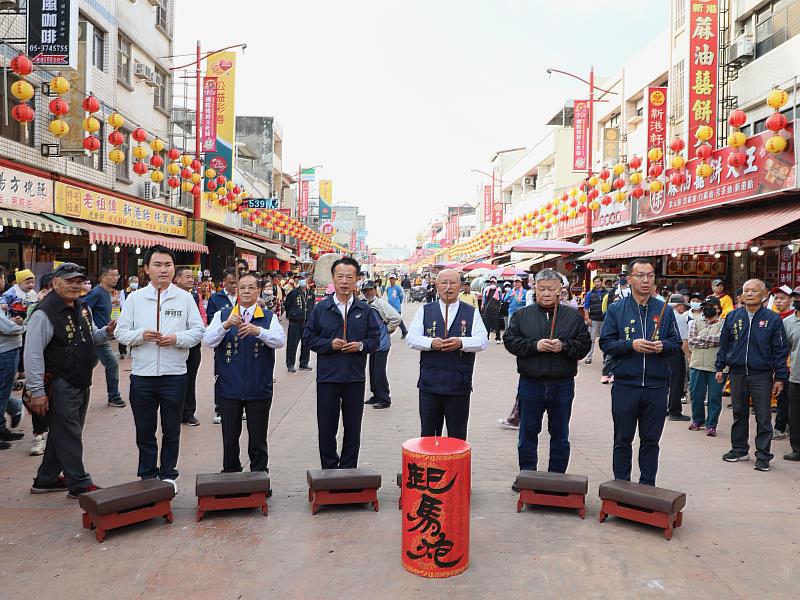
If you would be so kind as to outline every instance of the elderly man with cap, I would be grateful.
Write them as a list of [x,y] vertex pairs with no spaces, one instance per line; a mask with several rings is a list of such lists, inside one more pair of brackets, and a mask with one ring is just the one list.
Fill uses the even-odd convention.
[[685,395],[687,376],[686,358],[688,354],[688,322],[684,314],[689,310],[690,306],[683,294],[672,294],[669,298],[669,305],[675,313],[675,320],[681,340],[681,346],[678,351],[669,355],[668,360],[670,369],[669,388],[668,417],[670,421],[690,421],[690,416],[682,414],[682,399]]
[[287,339],[286,364],[288,372],[296,373],[295,364],[298,344],[300,347],[300,355],[299,366],[300,370],[309,371],[313,369],[309,366],[310,356],[310,348],[302,339],[303,331],[315,304],[315,296],[313,285],[309,285],[309,278],[307,273],[303,272],[298,275],[297,286],[288,293],[285,302],[285,310],[289,322]]
[[369,355],[369,369],[370,387],[372,395],[364,404],[372,404],[374,409],[383,409],[391,406],[390,389],[386,371],[389,351],[391,344],[390,336],[396,329],[401,322],[400,314],[383,298],[377,297],[377,286],[375,281],[367,278],[362,285],[362,294],[366,302],[375,310],[380,329],[380,339],[378,349]]
[[[402,304],[404,300],[404,292],[402,287],[397,282],[397,275],[393,273],[389,275],[389,285],[386,289],[386,297],[390,305],[398,314],[402,315]],[[399,325],[402,334],[401,339],[404,339],[407,335],[408,331],[401,317]]]
[[83,493],[97,489],[83,465],[82,433],[89,404],[89,393],[92,382],[92,369],[86,366],[95,364],[95,346],[112,340],[117,321],[111,321],[101,329],[94,329],[91,313],[80,299],[83,283],[89,280],[83,268],[73,263],[63,263],[53,274],[53,290],[38,303],[28,322],[24,354],[28,370],[26,385],[30,412],[48,417],[49,436],[43,458],[31,490],[34,494],[69,490],[69,497],[76,498]]
[[[689,377],[689,388],[691,401],[692,419],[689,430],[696,431],[706,428],[706,435],[712,437],[716,436],[716,430],[721,409],[722,383],[715,379],[715,362],[719,347],[720,334],[724,321],[720,319],[721,307],[719,299],[712,294],[702,301],[702,318],[694,318],[689,324],[688,346],[691,350]],[[706,415],[706,402],[708,410]]]
[[407,343],[410,348],[420,351],[420,373],[418,381],[421,436],[441,435],[446,420],[448,436],[466,440],[475,354],[488,348],[488,335],[478,312],[472,307],[457,300],[461,281],[459,275],[454,269],[445,269],[439,273],[436,283],[439,298],[437,302],[426,305],[416,313],[410,328]]

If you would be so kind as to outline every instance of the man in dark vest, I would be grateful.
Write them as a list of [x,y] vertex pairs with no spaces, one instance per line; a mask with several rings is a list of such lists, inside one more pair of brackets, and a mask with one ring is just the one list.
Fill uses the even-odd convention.
[[202,343],[215,350],[215,399],[222,418],[223,454],[223,472],[242,472],[239,443],[242,427],[242,415],[247,406],[248,451],[251,471],[268,471],[267,429],[273,393],[274,351],[285,344],[284,331],[275,315],[267,309],[262,309],[257,303],[261,288],[256,275],[248,273],[239,276],[239,303],[232,308],[224,308],[217,312],[204,335]]
[[27,379],[26,383],[29,408],[33,414],[47,415],[49,431],[48,440],[42,461],[30,493],[42,493],[68,490],[70,498],[76,498],[83,493],[97,489],[83,465],[82,432],[89,404],[89,393],[92,382],[92,366],[96,362],[95,345],[109,342],[116,327],[116,320],[101,329],[94,329],[90,310],[79,300],[84,282],[89,281],[82,267],[72,263],[63,263],[53,274],[53,292],[44,297],[32,314],[28,323],[24,355]]
[[210,323],[216,312],[224,308],[231,308],[236,304],[237,290],[236,284],[237,280],[237,267],[229,267],[224,270],[223,275],[223,288],[209,297],[207,308],[207,318]]
[[304,329],[315,303],[315,294],[313,288],[313,281],[309,282],[309,278],[306,273],[300,273],[297,287],[290,291],[285,300],[285,310],[289,321],[286,360],[286,365],[288,372],[292,373],[296,372],[295,363],[298,345],[300,345],[300,352],[299,369],[309,371],[313,369],[309,366],[310,350],[307,344],[301,341]]
[[409,347],[420,351],[419,404],[422,436],[440,436],[446,419],[448,436],[466,440],[475,353],[485,350],[488,346],[488,336],[486,328],[478,312],[471,306],[457,300],[461,287],[459,274],[450,268],[439,272],[436,283],[439,301],[424,305],[415,315],[406,340]]
[[[335,293],[315,305],[304,331],[303,340],[311,350],[317,353],[317,413],[319,448],[322,469],[357,468],[365,386],[366,357],[379,349],[380,331],[376,313],[367,303],[356,298],[356,285],[361,266],[354,258],[345,257],[335,261],[331,269]],[[336,436],[341,412],[344,429],[341,457],[337,452]]]

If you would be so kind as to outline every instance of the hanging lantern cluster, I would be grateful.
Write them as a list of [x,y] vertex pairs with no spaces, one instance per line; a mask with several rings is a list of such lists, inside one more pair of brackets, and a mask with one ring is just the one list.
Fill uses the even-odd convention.
[[649,191],[652,193],[660,193],[663,189],[663,183],[660,176],[664,173],[663,162],[663,150],[659,147],[654,147],[649,149],[648,154],[648,158],[651,163],[648,172]]
[[788,122],[786,117],[780,113],[780,109],[788,102],[788,93],[781,89],[775,88],[768,94],[767,103],[775,112],[767,118],[765,125],[768,130],[772,131],[774,135],[767,139],[764,146],[767,151],[774,154],[778,154],[786,150],[788,146],[787,137],[782,134],[787,126]]
[[709,161],[713,152],[710,140],[714,137],[714,132],[713,128],[707,125],[702,125],[695,131],[695,136],[698,141],[696,146],[695,155],[699,160],[695,173],[697,177],[704,179],[711,176],[713,169]]
[[68,80],[61,76],[57,76],[50,81],[49,86],[51,92],[57,95],[49,104],[49,110],[55,117],[50,123],[48,127],[50,131],[56,138],[60,138],[69,133],[69,125],[62,117],[69,112],[69,104],[61,97],[70,91],[70,84]]
[[615,190],[613,196],[614,200],[618,203],[624,203],[627,198],[627,195],[625,191],[626,183],[625,178],[624,180],[625,167],[622,163],[618,163],[613,166],[612,171],[614,176],[614,180],[612,184],[613,189]]
[[685,143],[683,139],[676,135],[670,143],[670,149],[672,153],[670,164],[673,170],[670,180],[671,185],[675,187],[681,187],[686,183],[687,179],[684,168],[686,164],[686,160],[682,153],[685,148]]
[[110,161],[116,164],[122,163],[125,159],[125,154],[119,147],[125,143],[125,136],[118,130],[124,125],[125,121],[123,117],[117,112],[112,112],[107,118],[107,123],[112,129],[107,138],[109,144],[113,149],[109,152],[108,157]]
[[152,155],[150,159],[150,166],[152,170],[150,175],[151,179],[154,183],[159,184],[164,181],[165,175],[161,168],[164,164],[164,159],[161,154],[165,147],[165,145],[163,141],[156,136],[150,143],[150,148],[152,152]]
[[90,94],[82,101],[82,107],[86,114],[83,123],[83,128],[88,134],[84,139],[82,144],[84,149],[91,153],[97,152],[101,146],[101,142],[97,134],[101,127],[100,121],[93,115],[100,110],[100,103],[95,96]]
[[181,167],[179,160],[181,155],[179,150],[176,148],[171,148],[166,152],[167,157],[170,161],[167,166],[166,169],[168,175],[167,184],[170,188],[175,189],[181,187],[181,180],[179,176],[181,172]]
[[20,79],[16,81],[12,84],[10,89],[11,93],[18,102],[11,110],[11,115],[13,119],[21,123],[25,123],[32,122],[35,117],[35,112],[32,106],[27,102],[35,96],[35,91],[31,83],[24,78],[33,72],[33,64],[27,56],[20,54],[10,61],[10,68]]
[[600,202],[601,205],[606,206],[610,205],[614,201],[610,194],[612,189],[612,185],[610,181],[611,173],[607,168],[603,168],[598,174],[599,181],[597,185],[598,195],[601,195]]
[[133,167],[133,172],[142,177],[148,173],[148,166],[144,161],[148,154],[147,148],[144,144],[147,138],[147,133],[142,127],[138,127],[132,131],[131,135],[132,139],[138,144],[132,149],[132,153],[136,161]]
[[747,120],[746,112],[736,109],[731,111],[728,117],[728,123],[732,130],[728,138],[728,146],[732,149],[727,160],[729,166],[733,168],[738,168],[742,166],[746,163],[746,155],[739,150],[745,146],[746,140],[746,135],[739,129],[744,126]]
[[644,196],[644,190],[641,186],[644,178],[641,171],[642,163],[642,159],[639,157],[634,155],[629,161],[628,166],[630,170],[630,174],[629,179],[631,187],[631,191],[630,192],[631,196],[638,199]]

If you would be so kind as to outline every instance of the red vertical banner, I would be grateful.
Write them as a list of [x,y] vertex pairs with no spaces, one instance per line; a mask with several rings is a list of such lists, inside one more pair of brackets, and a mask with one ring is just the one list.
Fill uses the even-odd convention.
[[493,225],[499,225],[503,223],[503,205],[502,200],[496,199],[494,203],[493,212]]
[[574,137],[573,171],[586,171],[588,167],[588,126],[589,112],[588,101],[584,100],[574,100],[574,115],[573,119]]
[[300,192],[298,200],[298,218],[305,218],[308,216],[309,200],[309,181],[300,181]]
[[493,223],[493,218],[492,214],[493,210],[492,199],[492,186],[486,185],[484,188],[483,200],[484,216],[484,222],[491,224]]
[[203,98],[202,102],[203,110],[201,122],[201,147],[203,152],[216,152],[217,128],[217,111],[218,107],[217,94],[218,77],[205,77],[203,80]]
[[351,236],[350,247],[351,251],[355,251],[357,248],[357,236],[356,231],[354,228],[351,232]]
[[[666,96],[667,88],[663,87],[649,87],[647,91],[647,151],[653,148],[661,148],[662,154],[666,154],[666,141],[667,111]],[[651,161],[648,156],[645,173],[649,171],[650,167],[656,164],[664,168],[664,156],[658,161]]]
[[719,24],[719,0],[693,0],[688,3],[689,13],[690,50],[688,76],[689,103],[688,128],[687,135],[691,138],[699,126],[707,125],[713,128],[715,135],[708,141],[715,147],[717,119],[717,90],[719,42],[718,38]]

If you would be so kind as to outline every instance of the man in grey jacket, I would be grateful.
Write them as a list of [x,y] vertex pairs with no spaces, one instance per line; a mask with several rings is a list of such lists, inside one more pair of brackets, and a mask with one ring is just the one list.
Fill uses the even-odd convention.
[[789,436],[791,451],[783,455],[784,460],[795,462],[800,461],[800,286],[793,291],[792,295],[794,314],[787,316],[783,321],[789,341],[791,350],[790,355],[790,372],[788,388]]
[[[18,425],[22,415],[22,407],[18,400],[12,398],[11,395],[18,368],[20,352],[22,345],[22,335],[25,330],[21,316],[9,318],[4,311],[0,310],[0,450],[11,448],[10,442],[24,438],[24,433],[10,431],[6,426],[6,410],[11,416],[11,427]],[[5,272],[0,266],[0,294],[5,287]]]
[[401,316],[385,299],[377,297],[377,286],[374,280],[366,279],[362,285],[362,293],[366,301],[377,313],[381,333],[378,350],[369,355],[369,365],[370,385],[372,396],[365,404],[372,404],[374,409],[383,409],[391,406],[390,389],[387,374],[388,355],[391,347],[391,335],[401,323]]
[[116,324],[112,321],[104,328],[94,329],[90,310],[79,300],[83,284],[88,279],[83,268],[73,263],[63,263],[53,274],[53,291],[38,304],[27,325],[24,357],[26,368],[26,385],[31,413],[48,416],[49,434],[44,456],[31,490],[34,494],[69,490],[69,498],[77,498],[83,493],[97,489],[84,467],[82,457],[82,432],[89,404],[89,392],[92,381],[92,369],[88,367],[96,361],[95,346],[111,340]]

